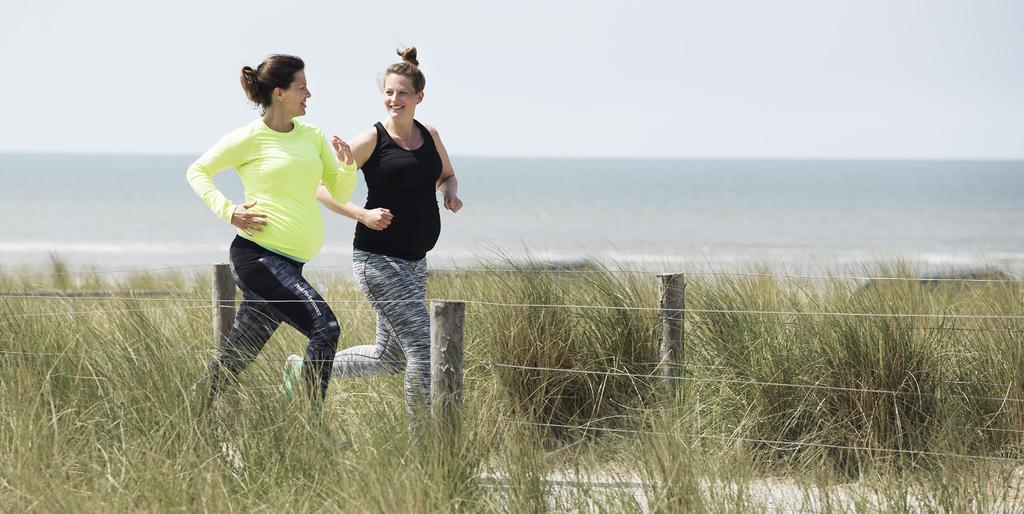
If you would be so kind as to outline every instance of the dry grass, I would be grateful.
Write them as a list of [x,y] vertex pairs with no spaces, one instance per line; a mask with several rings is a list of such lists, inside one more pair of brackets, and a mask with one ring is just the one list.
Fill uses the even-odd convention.
[[[466,325],[467,363],[461,437],[447,444],[434,437],[417,446],[409,436],[398,377],[334,383],[322,416],[282,399],[276,390],[284,357],[305,345],[295,331],[280,329],[225,407],[209,413],[199,408],[205,390],[196,383],[212,351],[206,274],[171,271],[120,275],[93,273],[35,277],[0,274],[0,289],[161,289],[173,291],[175,300],[2,298],[0,311],[0,511],[197,511],[483,512],[609,511],[700,512],[775,510],[756,492],[766,479],[786,480],[802,498],[795,510],[836,511],[1011,510],[1020,503],[1012,472],[1017,462],[940,456],[958,454],[1001,459],[1021,458],[1024,399],[1024,320],[1007,318],[965,319],[953,315],[1024,316],[1021,285],[993,283],[954,284],[817,282],[756,277],[687,279],[686,375],[679,397],[665,398],[654,378],[659,334],[656,311],[469,305]],[[649,308],[657,305],[654,277],[592,268],[593,273],[542,273],[527,264],[518,270],[437,274],[431,278],[428,297],[507,303]],[[372,340],[373,316],[363,304],[341,304],[362,297],[346,277],[319,273],[313,281],[335,305],[343,330],[342,347]],[[555,491],[549,474],[599,474],[621,469],[637,477],[643,496],[585,485]],[[843,317],[795,314],[743,314],[711,311],[831,312],[947,315],[943,317]],[[499,363],[541,368],[625,372],[625,376],[505,368]],[[913,270],[898,266],[871,272],[913,277]],[[225,443],[238,453],[242,466],[223,456]],[[55,258],[52,271],[67,273],[67,266]]]

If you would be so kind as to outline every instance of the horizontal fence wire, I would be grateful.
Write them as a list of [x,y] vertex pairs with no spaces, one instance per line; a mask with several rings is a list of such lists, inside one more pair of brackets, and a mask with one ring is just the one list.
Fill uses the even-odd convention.
[[129,351],[111,351],[107,350],[101,351],[67,352],[28,352],[8,350],[0,350],[0,355],[5,355],[49,357],[91,357],[98,356],[107,357],[111,356],[126,357],[133,357],[137,358],[141,357],[167,359],[207,359],[215,355],[217,351],[211,350],[182,351],[178,352],[167,351],[155,352],[148,350],[141,350],[137,352]]
[[[1024,333],[1024,327],[1019,329],[994,327],[971,327],[935,326],[924,326],[914,325],[907,327],[912,330],[973,332],[988,333]],[[805,320],[793,321],[754,319],[745,319],[742,323],[749,323],[766,325],[799,326],[809,325],[820,326],[830,326],[826,323]],[[683,320],[686,325],[714,325],[723,323],[723,320],[703,318],[695,318],[691,316]],[[684,313],[693,312],[689,309],[676,309],[642,308],[641,311],[665,313],[680,312]],[[553,308],[564,308],[589,307],[587,306],[565,305],[561,306],[549,306]],[[466,314],[479,315],[484,315],[476,311],[471,311]],[[473,300],[458,300],[464,303],[473,303]],[[899,317],[899,314],[884,317]],[[737,311],[730,311],[729,314],[735,314]],[[941,320],[944,315],[937,315]],[[877,313],[881,316],[888,313]],[[960,318],[969,320],[974,318]]]
[[[111,309],[89,310],[81,310],[67,309],[59,311],[53,311],[38,313],[20,313],[0,315],[0,319],[7,318],[21,318],[76,315],[93,314],[106,314],[148,312],[188,310],[201,310],[214,308],[208,301],[206,305],[173,306],[163,307],[153,307],[138,309]],[[332,312],[376,312],[373,308],[332,308]]]
[[[57,352],[31,352],[8,350],[0,350],[0,355],[40,357],[124,357],[136,360],[141,358],[177,359],[191,361],[208,361],[216,356],[218,350],[210,349],[170,351],[166,350],[155,352],[148,350]],[[566,371],[592,374],[626,376],[654,379],[665,378],[657,375],[642,375],[619,372],[603,372],[508,365],[481,362],[480,365],[499,367],[553,371]],[[560,425],[546,424],[546,426],[628,433],[648,433],[650,432],[628,429],[597,427],[586,425]],[[966,427],[972,430],[1018,434],[1024,434],[1024,430],[986,427]],[[828,387],[817,387],[815,388],[850,390],[865,392],[900,394],[912,394],[912,392]],[[331,363],[342,363],[365,362],[365,358],[370,356],[360,355],[355,358],[346,358],[336,357]],[[376,364],[391,364],[402,366],[406,364],[406,360],[380,359],[373,359]],[[782,386],[807,387],[806,385],[796,384],[767,383],[755,381],[744,381],[740,384],[778,385]],[[269,386],[245,385],[244,390],[277,389],[278,385]],[[631,418],[626,415],[616,415],[593,420],[589,423],[597,423],[616,418]],[[723,380],[706,377],[692,377],[696,381],[719,382]],[[995,398],[999,400],[1013,400],[1002,398]]]
[[805,447],[813,447],[853,451],[890,453],[940,457],[984,460],[1002,462],[1021,462],[1021,458],[989,456],[918,450],[868,447],[864,446],[838,445],[805,441],[796,441],[774,440],[723,435],[684,433],[673,433],[661,431],[653,431],[622,429],[606,427],[589,427],[585,425],[571,425],[552,423],[543,423],[523,421],[506,421],[514,424],[537,427],[570,429],[586,431],[619,432],[668,436],[676,435],[698,439],[708,439],[730,442],[754,443],[768,445],[778,451],[790,451]]
[[973,430],[1003,433],[1024,434],[1024,429],[1009,429],[986,427],[969,427]]
[[764,315],[857,317],[910,318],[974,319],[1024,320],[1024,315],[997,315],[963,314],[909,313],[820,312],[816,311],[781,311],[759,310],[723,309],[695,309],[691,308],[671,309],[656,307],[611,306],[597,305],[551,304],[511,303],[476,300],[454,299],[444,301],[464,303],[468,305],[475,305],[518,308],[565,308],[603,310],[642,311],[672,313],[676,312],[705,314],[709,313],[722,314],[753,314]]
[[126,274],[136,273],[146,273],[164,271],[177,271],[208,267],[212,267],[212,264],[196,264],[173,266],[167,266],[152,268],[108,270],[88,270],[76,271],[54,272],[39,272],[16,274],[0,274],[0,277],[15,277],[19,278],[28,277],[50,277],[65,276],[88,275]]
[[[728,371],[735,370],[735,367],[722,366],[697,363],[677,363],[647,362],[645,363],[635,363],[634,365],[642,368],[647,367],[668,366],[676,368],[711,370],[723,370]],[[994,387],[1006,389],[1016,386],[1014,384],[977,381],[951,380],[943,380],[941,383],[955,385],[976,385]]]
[[[462,267],[458,266],[446,267],[430,267],[427,271],[457,273],[461,272],[490,273],[538,273],[591,275],[596,274],[630,274],[653,275],[678,273],[690,276],[769,278],[792,280],[824,280],[870,282],[874,281],[913,282],[933,283],[938,282],[961,283],[1024,284],[1024,279],[1008,278],[937,277],[905,277],[853,275],[806,274],[688,270],[679,271],[665,270],[661,271],[653,270],[616,268],[592,269],[568,269],[560,268],[556,265],[548,266],[541,265],[536,267]],[[38,272],[0,275],[14,278],[103,275],[192,270],[213,265],[207,263],[149,268],[131,269],[68,271],[58,272]],[[316,265],[305,268],[312,270],[352,270],[352,265]]]
[[[642,368],[658,368],[649,373],[630,373],[623,371],[609,370],[591,371],[566,368],[556,368],[495,363],[484,361],[474,361],[472,365],[525,369],[536,369],[550,371],[566,371],[572,373],[602,375],[609,376],[619,375],[635,377],[658,381],[665,380],[683,380],[697,382],[704,382],[728,380],[739,385],[750,384],[764,384],[782,387],[800,387],[833,388],[820,384],[810,384],[806,386],[799,384],[775,383],[767,383],[746,378],[725,379],[713,376],[667,377],[660,374],[660,369],[668,367],[679,369],[696,369],[714,371],[734,371],[733,367],[711,365],[695,363],[644,362],[630,363],[633,367]],[[1010,389],[1014,387],[1024,387],[1024,384],[1013,384],[956,380],[958,381],[940,380],[941,384],[984,386],[1003,389]],[[964,398],[1001,401],[1015,399],[999,396],[980,396],[956,394],[935,394],[936,398]],[[842,388],[847,390],[897,394],[907,394],[928,395],[925,393],[914,393],[910,391],[902,391],[848,388]],[[1024,433],[1024,430],[992,429],[981,427],[970,427],[979,430],[1007,431]]]
[[24,318],[33,317],[56,316],[78,315],[87,314],[110,314],[129,313],[148,312],[163,311],[186,310],[211,309],[209,302],[207,305],[189,306],[152,307],[135,309],[111,309],[89,310],[79,310],[67,309],[59,311],[55,311],[38,313],[21,313],[0,315],[0,319],[5,317],[10,318]]
[[[721,383],[733,385],[752,385],[864,393],[919,396],[940,398],[949,397],[958,397],[982,400],[1004,401],[1011,403],[1022,403],[1024,399],[1005,397],[992,397],[952,394],[945,395],[940,393],[925,393],[867,388],[855,388],[814,384],[798,384],[761,381],[749,379],[734,379],[714,377],[666,377],[656,374],[640,374],[616,371],[586,370],[505,364],[480,361],[475,365],[503,368],[604,376],[614,376],[650,380],[662,380],[666,379],[710,383]],[[216,353],[216,348],[204,349],[154,352],[150,350],[130,351],[116,351],[56,352],[32,352],[5,350],[0,350],[0,354],[35,356],[75,356],[114,355],[158,357],[167,357],[201,355],[210,355]],[[354,359],[334,359],[338,363],[363,362],[368,356],[360,355]],[[375,360],[373,362],[388,364],[405,364],[404,360]]]
[[[214,300],[209,297],[202,297],[192,294],[161,298],[151,297],[120,296],[98,295],[93,296],[83,295],[62,295],[4,294],[0,293],[0,298],[21,299],[37,299],[41,300],[56,299],[113,301],[158,302],[175,302],[212,304]],[[381,300],[370,302],[364,299],[353,300],[346,298],[307,299],[284,299],[278,300],[254,299],[244,298],[235,298],[235,302],[243,300],[257,303],[270,304],[284,303],[353,304],[367,304],[423,303],[424,300],[411,299],[407,300]],[[426,299],[429,301],[448,301],[446,300]]]
[[11,298],[87,298],[85,299],[94,298],[100,299],[105,298],[128,297],[132,298],[139,297],[171,296],[180,292],[168,290],[142,290],[106,291],[56,291],[38,290],[36,291],[0,291],[0,297]]
[[[960,398],[1011,403],[1024,403],[1024,399],[998,396],[984,396],[957,394],[927,393],[869,388],[856,388],[818,384],[783,383],[741,378],[730,378],[699,376],[662,376],[657,371],[645,374],[621,371],[585,370],[566,368],[558,368],[478,361],[473,363],[476,366],[589,375],[622,377],[647,380],[672,380],[702,383],[715,383],[744,386],[754,385],[759,386],[789,388],[822,390],[859,393],[883,394],[905,396],[930,397],[938,399],[947,398]],[[122,355],[140,357],[139,353],[131,351],[114,352],[108,351],[90,351],[86,353],[58,352],[31,352],[0,350],[0,354],[34,356],[65,356]],[[209,355],[217,353],[215,348],[186,351],[168,351],[154,352],[144,349],[142,355],[149,357],[172,357],[180,355]],[[996,384],[959,381],[951,382],[947,384],[972,385],[987,385],[1009,389],[1012,384]],[[358,359],[337,359],[333,362],[366,362],[361,359],[373,356],[360,355]],[[385,364],[405,364],[404,360],[375,360],[373,362]],[[730,369],[717,366],[704,366],[710,369]],[[692,367],[687,364],[678,367]]]
[[[100,356],[104,357],[111,356],[141,358],[178,359],[187,360],[202,359],[207,360],[216,356],[219,351],[213,348],[204,350],[200,349],[195,350],[165,351],[154,352],[150,350],[128,351],[111,351],[107,350],[99,351],[53,352],[33,352],[10,350],[0,350],[0,355],[9,355],[31,357],[89,357]],[[344,364],[355,363],[366,363],[364,355],[359,358],[336,358],[331,362]],[[404,365],[407,361],[401,360],[394,360],[374,359],[373,364],[385,364]],[[286,361],[281,360],[282,365]]]
[[[1011,315],[916,313],[839,312],[819,311],[785,311],[726,309],[697,309],[693,308],[669,309],[653,307],[620,306],[577,304],[547,304],[513,303],[479,300],[428,298],[427,302],[438,301],[497,307],[522,308],[539,308],[554,309],[559,308],[589,310],[609,310],[659,312],[671,313],[676,312],[706,314],[745,314],[795,316],[809,316],[915,318],[968,319],[1024,320],[1024,315]],[[381,300],[370,302],[363,300],[331,299],[320,300],[297,299],[279,300],[252,299],[248,301],[263,303],[363,303],[386,304],[424,302],[418,299],[402,300]],[[76,299],[152,301],[178,301],[198,303],[211,303],[212,299],[191,297],[169,298],[139,298],[128,296],[119,297],[105,296],[75,296]],[[32,295],[18,296],[0,295],[0,298],[36,298]]]
[[[487,306],[519,308],[547,308],[670,312],[686,312],[704,314],[738,314],[812,316],[834,316],[1003,320],[1021,320],[1024,316],[1014,315],[941,314],[927,313],[879,313],[780,311],[725,309],[664,309],[657,307],[637,307],[596,305],[508,303],[477,300],[440,300]],[[63,310],[54,312],[10,314],[6,317],[28,317],[79,314],[109,314],[210,308],[214,302],[208,298],[197,298],[193,295],[170,298],[137,297],[140,295],[151,295],[167,293],[141,290],[123,292],[128,296],[117,296],[113,293],[101,292],[91,296],[78,292],[70,292],[63,296],[58,296],[59,292],[28,293],[23,295],[0,294],[4,298],[55,298],[145,302],[143,301],[196,303],[203,305],[162,307],[139,309]],[[798,387],[868,393],[926,396],[944,396],[935,394],[871,389],[847,388],[817,384],[788,384],[742,379],[731,379],[708,377],[670,377],[674,380],[698,381],[782,387]],[[776,275],[761,273],[716,273],[709,275],[791,278],[840,278],[866,280],[934,280],[893,277],[837,277],[821,275]],[[665,377],[608,371],[574,370],[553,368],[527,367],[503,364],[481,363],[487,365],[567,372],[626,376],[648,379]],[[1020,332],[1012,329],[953,327],[920,327],[935,330],[999,331]],[[145,270],[115,270],[108,273],[123,273],[195,268],[202,265],[156,268]],[[352,300],[333,298],[316,302],[343,304],[367,304],[366,300]],[[969,398],[1017,403],[1024,400],[1014,398],[969,396]],[[373,308],[333,308],[337,311],[373,312]],[[308,302],[310,300],[258,300],[262,303]],[[379,304],[421,302],[421,299],[373,302]],[[954,281],[1005,282],[1011,281],[980,279],[948,279]],[[716,320],[690,318],[686,323],[716,323]],[[455,268],[450,271],[496,271],[488,268],[469,269]],[[797,324],[794,322],[754,320],[763,323]],[[1008,387],[1008,384],[986,384],[998,387]],[[536,271],[532,270],[503,270],[508,271]],[[977,385],[982,383],[964,382]],[[658,330],[657,325],[651,332]]]
[[[1024,284],[1024,280],[1011,278],[999,279],[944,277],[900,277],[860,275],[791,274],[783,273],[731,272],[690,270],[678,271],[666,270],[662,271],[650,270],[610,268],[604,269],[565,269],[555,266],[547,267],[539,266],[535,268],[528,267],[518,268],[457,267],[429,267],[428,272],[440,272],[519,273],[580,274],[584,275],[603,274],[635,274],[646,275],[681,274],[689,276],[698,276],[772,278],[792,280],[826,280],[867,282],[878,281],[934,282],[1016,284]],[[352,266],[336,266],[323,265],[309,267],[313,269],[340,269],[351,270]]]
[[93,292],[84,293],[66,292],[42,292],[35,294],[28,292],[18,291],[16,292],[0,292],[0,298],[21,299],[37,299],[42,300],[53,299],[98,300],[116,301],[125,300],[144,302],[173,302],[177,301],[188,302],[201,302],[212,303],[211,297],[201,298],[194,294],[176,294],[172,293],[156,295],[138,295],[133,291],[124,291],[108,294],[97,294]]
[[[942,397],[960,397],[1018,403],[1024,400],[1002,397],[982,397],[967,395],[946,395],[875,389],[828,386],[817,384],[793,384],[769,382],[746,379],[725,379],[714,377],[665,377],[654,374],[639,374],[611,371],[583,370],[502,364],[483,361],[477,364],[485,366],[530,370],[548,371],[610,376],[618,376],[656,380],[668,378],[698,382],[725,383],[737,385],[758,385],[818,389],[851,392]],[[0,350],[0,355],[55,357],[73,356],[78,357],[126,357],[137,359],[142,357],[149,358],[195,360],[206,361],[217,355],[217,349],[204,349],[154,352],[149,350],[131,351],[43,352],[31,352],[7,350]],[[588,425],[556,425],[565,428],[575,428],[583,430],[600,430],[631,433],[640,432],[635,430],[592,427]],[[967,427],[972,430],[1006,433],[1024,434],[1024,430],[984,427]],[[356,358],[336,358],[331,362],[340,363],[365,362],[365,358],[370,356],[360,355]],[[407,361],[401,360],[374,359],[375,363],[403,366]],[[278,386],[246,386],[246,389],[276,388]],[[606,421],[605,417],[592,422]]]
[[[905,327],[914,330],[939,331],[978,332],[989,333],[993,332],[1006,333],[1024,333],[1024,327],[1019,329],[992,327],[967,327],[945,326],[940,325],[936,326],[926,326],[912,325],[914,326]],[[789,326],[793,327],[810,325],[815,326],[828,327],[828,323],[804,320],[796,321],[765,320],[763,319],[745,319],[742,323],[747,323],[777,326]],[[696,319],[690,317],[684,320],[687,325],[718,325],[724,323],[724,320],[717,319],[701,318]]]
[[774,387],[821,390],[858,393],[886,394],[897,396],[906,396],[929,397],[938,399],[947,398],[966,398],[978,400],[997,401],[1011,403],[1024,403],[1024,399],[1005,397],[963,395],[959,394],[925,393],[910,391],[899,391],[869,388],[856,388],[818,384],[781,383],[742,378],[701,377],[697,376],[664,376],[657,373],[640,374],[618,371],[586,370],[523,365],[482,361],[479,365],[503,368],[525,370],[605,376],[613,376],[633,378],[648,380],[670,380],[687,382],[710,383],[715,383],[746,386],[751,385]]
[[[541,304],[513,303],[463,299],[453,300],[431,298],[424,301],[455,302],[492,307],[552,309],[601,310],[670,313],[678,312],[696,314],[715,314],[781,316],[887,318],[909,318],[975,320],[1024,320],[1024,315],[1013,315],[913,313],[841,312],[817,311],[783,311],[728,309],[665,309],[657,307],[640,307],[573,304]],[[123,296],[87,296],[83,295],[67,296],[10,295],[0,294],[0,298],[21,299],[60,299],[149,302],[179,302],[212,305],[213,300],[209,298],[200,298],[193,295],[166,298]],[[267,304],[290,303],[349,304],[375,304],[422,303],[423,299],[373,301],[329,298],[321,300],[295,299],[285,300],[262,300],[248,299],[247,301]],[[934,326],[930,327],[911,327],[918,330],[1022,333],[1024,329],[989,327],[956,327]],[[685,323],[715,324],[721,321],[703,318],[690,318]],[[797,325],[797,322],[757,320],[748,320],[753,323]]]
[[742,272],[727,272],[697,271],[683,273],[687,275],[742,277],[817,280],[835,280],[869,282],[873,281],[918,282],[928,283],[933,282],[975,283],[1010,284],[1024,284],[1024,280],[1018,279],[993,279],[946,277],[894,277],[835,275],[781,274]]

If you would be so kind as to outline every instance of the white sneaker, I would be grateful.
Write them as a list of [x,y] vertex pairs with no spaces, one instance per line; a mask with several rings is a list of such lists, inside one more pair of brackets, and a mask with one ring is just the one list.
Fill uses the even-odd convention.
[[287,359],[284,368],[283,379],[283,383],[280,387],[280,391],[289,401],[294,398],[296,390],[299,388],[302,381],[302,371],[303,361],[302,357],[296,354],[290,354]]

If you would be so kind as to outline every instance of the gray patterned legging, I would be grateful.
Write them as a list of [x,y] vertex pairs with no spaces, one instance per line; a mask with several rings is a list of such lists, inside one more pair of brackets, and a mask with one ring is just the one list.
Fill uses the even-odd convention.
[[356,280],[376,312],[376,344],[353,346],[336,353],[333,366],[333,376],[338,377],[363,377],[398,374],[405,370],[404,384],[407,409],[411,416],[417,404],[428,407],[430,400],[430,327],[429,316],[424,304],[427,275],[426,259],[411,261],[358,250],[353,251],[353,269]]

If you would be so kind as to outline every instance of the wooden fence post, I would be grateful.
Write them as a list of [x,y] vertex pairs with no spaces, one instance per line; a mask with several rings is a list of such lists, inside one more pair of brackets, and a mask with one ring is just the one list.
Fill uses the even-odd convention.
[[236,288],[229,264],[214,264],[212,288],[213,322],[213,329],[212,340],[215,347],[219,348],[223,339],[229,332],[233,323],[236,312],[235,300],[236,296]]
[[451,435],[455,433],[458,417],[457,410],[462,400],[463,372],[463,349],[465,304],[461,302],[431,301],[430,306],[431,384],[431,406],[432,416],[441,429]]
[[685,309],[685,286],[684,273],[658,274],[659,303],[661,327],[660,348],[660,364],[667,391],[674,397],[682,382],[675,378],[683,376],[684,348],[684,333],[683,329]]

